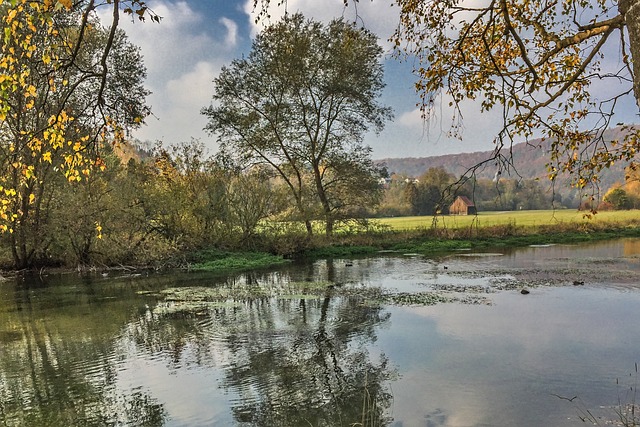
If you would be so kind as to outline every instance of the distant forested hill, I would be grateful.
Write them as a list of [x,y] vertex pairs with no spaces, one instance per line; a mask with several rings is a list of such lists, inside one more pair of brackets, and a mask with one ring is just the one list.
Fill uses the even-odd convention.
[[[386,165],[389,172],[406,175],[413,177],[418,177],[430,168],[441,167],[458,177],[468,172],[473,166],[481,163],[492,157],[492,151],[456,154],[417,158],[388,158],[377,161]],[[524,143],[515,144],[512,149],[514,169],[508,170],[503,170],[501,176],[505,178],[518,179],[516,178],[533,179],[538,178],[543,187],[551,190],[551,184],[547,177],[546,165],[549,160],[550,141],[543,141],[539,139]],[[628,163],[619,162],[609,169],[602,172],[600,189],[602,194],[616,182],[624,182],[624,170]],[[564,197],[575,198],[578,190],[571,188],[569,177],[563,176],[556,184],[555,191]],[[498,166],[493,162],[489,162],[477,171],[477,178],[493,178]],[[621,127],[608,130],[605,136],[608,140],[619,139],[622,135]],[[508,154],[507,148],[503,153]]]

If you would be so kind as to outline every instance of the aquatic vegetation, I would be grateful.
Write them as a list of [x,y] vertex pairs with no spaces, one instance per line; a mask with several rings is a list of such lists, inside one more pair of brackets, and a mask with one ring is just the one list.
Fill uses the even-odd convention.
[[433,305],[439,303],[455,302],[472,304],[486,303],[486,298],[463,291],[453,289],[445,291],[437,290],[418,292],[400,292],[385,290],[379,287],[370,287],[357,283],[337,284],[321,281],[317,282],[291,282],[278,285],[221,287],[180,287],[164,289],[157,294],[164,302],[158,305],[160,311],[164,312],[187,311],[194,311],[224,307],[240,307],[243,302],[263,298],[271,298],[287,300],[295,299],[308,300],[326,298],[355,298],[360,301],[361,305],[373,306],[388,305]]
[[430,305],[434,305],[438,303],[442,303],[451,302],[451,298],[445,297],[444,295],[434,292],[422,292],[414,293],[402,292],[400,293],[394,293],[383,295],[381,302],[382,303],[398,305],[418,305],[423,306]]
[[616,379],[616,384],[618,388],[617,404],[609,406],[602,406],[597,409],[591,408],[577,395],[570,398],[552,393],[553,396],[575,405],[578,417],[583,423],[589,423],[597,426],[606,425],[610,425],[622,427],[640,427],[640,405],[637,400],[638,372],[638,365],[636,361],[635,366],[635,373],[629,374],[630,383],[623,385],[621,379]]

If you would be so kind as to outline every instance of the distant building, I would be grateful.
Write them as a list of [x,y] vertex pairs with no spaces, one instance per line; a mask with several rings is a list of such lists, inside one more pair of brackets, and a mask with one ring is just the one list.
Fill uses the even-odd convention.
[[464,196],[458,196],[450,206],[449,211],[450,215],[474,215],[478,212],[473,202],[468,198]]

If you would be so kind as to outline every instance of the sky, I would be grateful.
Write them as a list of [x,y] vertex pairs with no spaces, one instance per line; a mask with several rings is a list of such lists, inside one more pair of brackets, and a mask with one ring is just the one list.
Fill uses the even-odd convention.
[[[162,18],[161,23],[121,20],[120,25],[128,34],[132,42],[140,47],[148,73],[146,86],[153,93],[147,98],[153,114],[142,128],[132,135],[142,141],[161,141],[166,145],[189,141],[193,138],[201,140],[213,155],[217,150],[216,137],[208,134],[203,130],[208,119],[199,113],[202,108],[210,105],[214,89],[213,81],[222,67],[250,52],[252,38],[260,29],[256,24],[251,0],[148,0],[147,5]],[[422,157],[453,153],[491,150],[493,138],[500,120],[499,114],[471,114],[465,117],[465,129],[462,141],[447,139],[446,134],[451,113],[443,106],[437,119],[425,125],[416,106],[419,99],[414,89],[415,80],[409,63],[401,63],[390,57],[391,47],[387,41],[397,23],[397,11],[382,2],[360,2],[357,7],[357,16],[353,5],[345,10],[342,0],[288,0],[287,7],[288,13],[301,12],[307,17],[326,22],[336,17],[344,16],[348,19],[359,17],[361,23],[377,34],[385,52],[384,63],[386,86],[379,101],[383,105],[393,107],[394,118],[378,136],[372,132],[365,136],[365,144],[373,148],[373,159],[409,157]],[[283,15],[285,8],[272,7],[271,23]]]
[[[122,19],[120,25],[129,35],[131,41],[140,47],[148,72],[146,85],[152,94],[147,98],[154,114],[133,136],[142,141],[161,141],[166,145],[189,141],[193,138],[201,140],[213,155],[217,150],[216,137],[208,134],[203,130],[208,119],[199,113],[202,108],[210,105],[214,89],[213,81],[222,67],[250,52],[252,37],[261,30],[255,23],[252,0],[147,0],[147,5],[162,18],[161,23],[133,21]],[[447,104],[435,106],[436,118],[427,123],[423,121],[416,105],[419,99],[414,89],[415,78],[408,63],[401,63],[390,57],[391,46],[387,41],[398,23],[398,10],[381,1],[362,1],[357,4],[350,2],[350,7],[345,9],[342,0],[288,0],[286,6],[289,13],[302,12],[306,17],[325,22],[341,15],[348,19],[355,19],[376,34],[384,50],[385,88],[379,102],[392,108],[395,116],[378,136],[372,133],[366,135],[364,142],[373,148],[373,159],[412,157],[423,157],[454,153],[492,150],[494,138],[503,119],[499,111],[481,113],[474,105],[463,105],[464,127],[461,140],[447,138],[452,113]],[[271,23],[284,14],[284,6],[277,7],[278,0],[272,0]]]

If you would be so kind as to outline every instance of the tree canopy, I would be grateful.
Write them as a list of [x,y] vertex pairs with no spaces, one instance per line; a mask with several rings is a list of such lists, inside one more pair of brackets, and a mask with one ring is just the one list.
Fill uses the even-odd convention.
[[[33,187],[45,179],[41,174],[53,170],[61,172],[69,181],[79,181],[94,168],[104,166],[95,148],[100,141],[118,142],[123,140],[125,130],[140,125],[150,112],[143,102],[147,92],[137,85],[146,72],[127,61],[137,53],[118,29],[119,16],[124,13],[156,21],[160,19],[140,0],[107,0],[103,2],[92,0],[0,1],[0,27],[2,31],[0,67],[0,130],[3,180],[0,184],[0,232],[13,232],[25,211],[34,208],[40,195]],[[95,12],[102,5],[112,8],[112,22],[104,28],[96,21]]]
[[[113,20],[107,27],[101,24],[94,13],[101,3],[90,0],[77,2],[63,1],[28,2],[23,1],[0,1],[0,27],[2,33],[0,70],[0,232],[9,232],[14,259],[17,266],[28,266],[37,251],[48,245],[42,235],[53,199],[52,187],[62,178],[69,182],[78,182],[89,177],[94,169],[104,169],[105,165],[100,153],[103,144],[117,144],[124,141],[126,131],[140,126],[151,111],[144,100],[149,92],[142,86],[147,73],[138,50],[118,27],[119,13],[131,13],[141,18],[152,16],[141,1],[125,2],[110,0],[103,4],[113,7]],[[101,225],[95,221],[96,235],[100,236]]]

